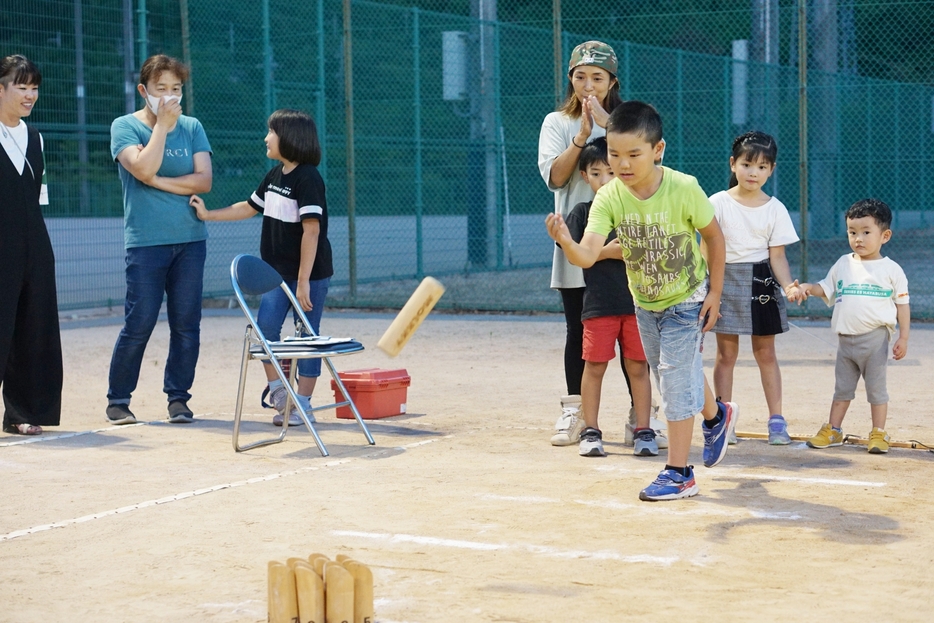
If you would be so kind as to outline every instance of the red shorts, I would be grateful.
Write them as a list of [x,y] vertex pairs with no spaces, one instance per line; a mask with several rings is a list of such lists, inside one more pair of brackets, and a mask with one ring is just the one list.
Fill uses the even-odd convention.
[[596,317],[583,320],[583,359],[588,362],[602,363],[614,360],[616,352],[616,345],[618,341],[623,358],[639,361],[646,361],[635,313],[626,315]]

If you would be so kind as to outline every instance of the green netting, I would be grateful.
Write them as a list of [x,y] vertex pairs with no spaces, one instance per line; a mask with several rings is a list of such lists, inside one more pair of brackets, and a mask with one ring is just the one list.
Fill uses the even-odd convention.
[[[322,171],[327,184],[336,269],[328,304],[367,307],[398,307],[424,274],[439,277],[450,289],[440,304],[449,308],[520,311],[559,310],[559,298],[548,288],[552,246],[542,223],[553,202],[536,168],[540,121],[555,106],[554,3],[529,0],[426,0],[419,2],[352,1],[353,126],[355,211],[349,220],[343,16],[340,0],[297,3],[280,0],[5,0],[1,54],[24,53],[40,66],[44,78],[39,103],[30,120],[45,135],[51,199],[47,217],[57,255],[61,306],[73,308],[119,303],[124,295],[121,190],[109,151],[109,122],[140,106],[135,75],[144,56],[161,51],[188,61],[193,69],[183,107],[203,122],[214,151],[214,189],[206,199],[212,208],[247,198],[271,164],[264,156],[265,119],[276,107],[300,107],[314,116],[325,139]],[[934,230],[934,86],[934,1],[807,0],[804,4],[808,57],[807,238],[788,250],[794,276],[815,280],[847,249],[842,212],[855,200],[872,195],[888,202],[895,212],[894,235],[885,252],[904,267],[911,283],[913,316],[934,317],[934,277],[925,269],[934,258],[928,238]],[[726,186],[731,138],[751,128],[767,131],[778,137],[779,165],[768,189],[789,207],[800,234],[799,4],[790,0],[673,0],[654,2],[598,0],[561,7],[562,63],[576,43],[597,37],[613,45],[619,57],[623,97],[653,102],[665,119],[666,164],[695,175],[710,195]],[[258,251],[259,222],[211,224],[205,296],[224,296],[229,290],[227,266],[234,254]],[[795,313],[828,313],[823,304],[812,302]]]

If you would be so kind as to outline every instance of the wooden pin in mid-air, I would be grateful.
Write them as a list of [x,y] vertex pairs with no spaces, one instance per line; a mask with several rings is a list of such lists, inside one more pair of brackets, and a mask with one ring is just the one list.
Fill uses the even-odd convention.
[[376,346],[392,357],[396,357],[441,297],[445,291],[444,286],[437,280],[432,277],[425,277],[380,339]]

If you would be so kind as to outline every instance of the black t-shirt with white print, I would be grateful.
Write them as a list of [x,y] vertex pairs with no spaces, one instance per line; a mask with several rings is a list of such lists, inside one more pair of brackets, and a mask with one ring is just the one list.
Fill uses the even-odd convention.
[[260,251],[262,259],[274,267],[286,281],[297,280],[300,265],[303,230],[302,219],[316,219],[321,223],[315,260],[311,273],[311,280],[323,279],[333,275],[332,252],[328,237],[328,220],[324,182],[315,166],[310,164],[301,164],[288,174],[283,174],[283,164],[278,165],[270,170],[254,194],[248,199],[248,203],[264,216],[263,220]]

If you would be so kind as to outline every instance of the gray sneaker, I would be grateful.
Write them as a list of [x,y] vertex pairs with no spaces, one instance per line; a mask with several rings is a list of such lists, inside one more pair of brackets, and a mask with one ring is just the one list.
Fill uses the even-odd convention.
[[580,436],[579,453],[582,456],[601,457],[605,457],[606,453],[603,448],[602,439],[602,432],[596,429],[588,427],[584,429]]
[[[278,413],[273,418],[273,424],[276,426],[283,426],[284,422],[284,414],[286,403],[288,399],[288,392],[284,387],[280,386],[271,392],[270,397]],[[293,405],[289,416],[289,426],[299,426],[304,423],[298,410],[296,405]],[[312,423],[317,422],[312,414],[306,414],[309,419]]]
[[650,429],[639,429],[634,432],[634,439],[633,454],[636,456],[657,456],[659,452],[659,447],[656,441],[656,434],[654,430]]
[[773,415],[769,418],[768,425],[768,441],[770,445],[788,445],[793,442],[787,430],[787,424],[784,418],[780,415]]
[[186,400],[174,400],[169,403],[168,408],[168,421],[171,423],[192,423],[194,420],[193,412],[188,408]]
[[106,418],[108,422],[114,425],[120,425],[133,424],[137,422],[135,416],[130,410],[127,404],[109,404],[106,409]]

